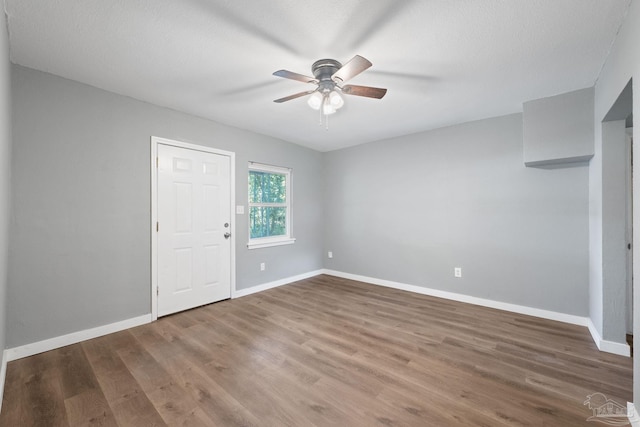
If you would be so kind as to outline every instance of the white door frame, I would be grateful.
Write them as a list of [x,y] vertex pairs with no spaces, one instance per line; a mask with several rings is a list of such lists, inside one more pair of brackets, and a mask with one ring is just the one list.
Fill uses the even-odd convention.
[[626,235],[626,243],[630,246],[627,252],[627,277],[626,290],[627,294],[626,307],[626,334],[633,334],[633,319],[634,315],[633,292],[634,283],[633,272],[633,254],[634,250],[633,229],[634,226],[633,221],[633,169],[632,165],[633,147],[633,128],[625,128],[626,133],[625,150],[626,155],[625,159],[626,177]]
[[158,206],[157,199],[157,161],[158,145],[161,144],[226,156],[230,157],[230,213],[231,223],[230,228],[231,236],[230,240],[231,248],[230,247],[231,298],[235,298],[236,288],[235,232],[236,230],[235,223],[235,152],[226,151],[208,147],[152,136],[151,141],[151,230],[151,308],[152,321],[157,320],[158,316],[157,306],[158,302],[157,293],[158,284],[157,269],[157,258],[158,254],[157,241],[157,232],[156,225],[158,220],[157,213]]

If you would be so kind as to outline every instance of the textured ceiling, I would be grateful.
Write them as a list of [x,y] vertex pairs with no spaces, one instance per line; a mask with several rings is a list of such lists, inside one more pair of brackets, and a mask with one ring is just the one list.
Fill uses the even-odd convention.
[[[107,90],[324,151],[463,122],[521,111],[523,102],[594,85],[631,0],[315,0],[134,0],[6,0],[12,61]],[[277,105],[272,100],[315,87],[308,84],[274,77],[270,74],[282,68],[311,76],[311,64],[319,58],[333,58],[344,63],[358,53],[371,61],[374,66],[348,83],[389,88],[386,97],[381,100],[345,96],[346,105],[330,118],[329,131],[318,125],[319,113],[308,108],[305,97]]]

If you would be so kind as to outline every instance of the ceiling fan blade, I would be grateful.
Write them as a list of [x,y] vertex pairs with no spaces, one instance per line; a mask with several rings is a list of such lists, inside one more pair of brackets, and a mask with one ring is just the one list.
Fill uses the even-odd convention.
[[275,103],[281,103],[294,99],[310,94],[316,91],[317,90],[309,90],[311,91],[307,91],[294,94],[289,96],[274,100]]
[[332,75],[332,79],[338,79],[344,82],[354,77],[367,69],[372,66],[372,63],[363,57],[358,55],[357,55],[344,65],[336,72]]
[[367,97],[380,99],[384,97],[388,89],[365,86],[350,85],[346,85],[342,87],[342,91],[344,94],[351,95]]
[[279,70],[275,72],[272,75],[280,77],[300,81],[306,83],[317,83],[318,81],[317,79],[296,73],[286,70]]

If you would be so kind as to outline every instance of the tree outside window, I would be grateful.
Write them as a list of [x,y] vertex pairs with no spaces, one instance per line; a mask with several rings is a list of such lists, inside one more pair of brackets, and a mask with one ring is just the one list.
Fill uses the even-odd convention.
[[291,219],[290,199],[291,177],[291,169],[253,163],[250,163],[248,180],[249,200],[249,247],[261,247],[292,243],[295,239],[290,237]]

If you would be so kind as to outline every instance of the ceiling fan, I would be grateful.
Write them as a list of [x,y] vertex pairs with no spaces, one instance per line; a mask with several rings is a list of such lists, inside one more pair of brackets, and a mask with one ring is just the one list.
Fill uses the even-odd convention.
[[276,76],[308,83],[316,84],[317,88],[274,100],[277,104],[288,101],[307,95],[311,95],[308,100],[309,106],[316,110],[321,110],[322,115],[327,116],[334,113],[345,104],[340,94],[359,96],[380,99],[385,96],[387,89],[366,86],[348,85],[342,85],[342,83],[356,76],[372,66],[371,62],[361,56],[357,55],[344,65],[336,60],[330,59],[322,59],[314,62],[311,68],[314,78],[286,70],[279,70],[272,74]]

